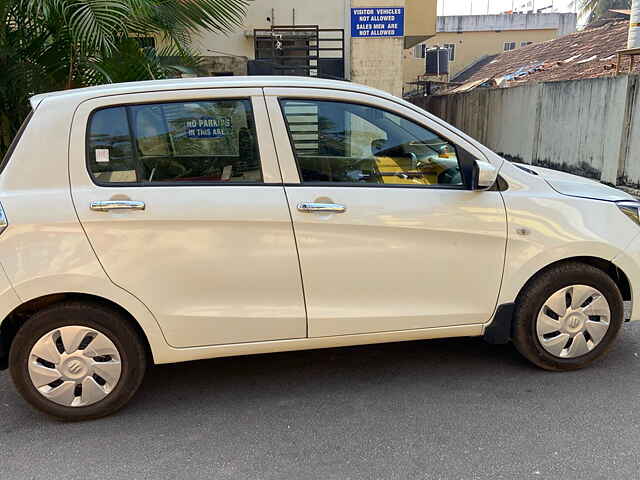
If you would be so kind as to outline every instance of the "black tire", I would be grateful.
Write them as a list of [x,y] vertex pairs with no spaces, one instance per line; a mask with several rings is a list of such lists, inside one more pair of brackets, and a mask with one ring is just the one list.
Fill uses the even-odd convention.
[[[587,366],[607,353],[612,346],[624,321],[624,309],[622,296],[617,286],[608,274],[599,269],[587,264],[572,262],[555,266],[540,274],[527,284],[517,299],[513,328],[513,341],[517,349],[523,356],[534,364],[546,370],[559,371],[576,370]],[[599,290],[606,299],[609,305],[611,316],[608,330],[600,342],[589,353],[573,358],[560,358],[546,351],[539,342],[536,330],[536,324],[539,311],[549,297],[562,288],[580,284],[590,286]]]
[[[19,330],[12,343],[9,356],[9,368],[16,389],[33,407],[60,420],[71,421],[78,421],[94,419],[110,415],[124,406],[133,396],[142,382],[146,368],[146,352],[138,334],[122,313],[99,304],[74,301],[54,305],[38,312],[28,319]],[[121,375],[114,389],[103,399],[91,405],[72,407],[57,404],[43,396],[32,383],[28,368],[29,356],[34,344],[43,336],[54,329],[74,325],[89,327],[107,336],[117,348],[122,366]]]

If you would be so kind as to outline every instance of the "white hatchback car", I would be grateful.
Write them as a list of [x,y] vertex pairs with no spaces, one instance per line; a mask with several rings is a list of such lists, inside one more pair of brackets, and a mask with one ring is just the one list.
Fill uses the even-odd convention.
[[[3,229],[0,239],[0,357],[22,395],[35,407],[62,419],[87,419],[106,415],[125,405],[141,384],[146,365],[235,355],[459,336],[482,336],[494,343],[512,342],[532,362],[551,371],[582,368],[609,350],[624,320],[623,302],[632,300],[640,283],[640,206],[630,195],[596,182],[550,170],[511,164],[451,126],[411,104],[383,92],[344,82],[282,76],[158,81],[110,85],[34,96],[30,115],[1,166],[0,183]],[[640,319],[640,304],[632,304],[630,319]]]

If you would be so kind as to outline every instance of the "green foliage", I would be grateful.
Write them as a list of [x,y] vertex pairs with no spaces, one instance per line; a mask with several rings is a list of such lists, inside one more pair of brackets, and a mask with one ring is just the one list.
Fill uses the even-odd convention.
[[[183,73],[197,73],[200,59],[191,48],[191,32],[200,29],[228,32],[240,25],[246,13],[246,0],[0,0],[0,15],[3,21],[0,27],[0,156],[4,153],[29,110],[28,98],[36,93],[107,83],[165,78]],[[155,37],[160,49],[141,46],[136,37]]]
[[588,23],[591,24],[603,18],[607,17],[610,9],[629,9],[631,6],[631,0],[582,0],[581,9],[582,9],[582,13],[588,15]]

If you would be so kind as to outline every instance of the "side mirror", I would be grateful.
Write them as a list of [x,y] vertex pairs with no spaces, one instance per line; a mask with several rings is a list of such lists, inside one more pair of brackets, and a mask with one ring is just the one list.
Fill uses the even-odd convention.
[[474,166],[472,174],[472,181],[471,190],[488,190],[496,183],[498,175],[497,169],[490,163],[484,160],[474,159]]

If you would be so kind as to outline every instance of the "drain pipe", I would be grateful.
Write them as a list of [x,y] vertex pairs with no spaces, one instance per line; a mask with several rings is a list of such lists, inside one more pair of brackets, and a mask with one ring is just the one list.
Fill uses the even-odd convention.
[[627,49],[635,49],[640,48],[640,0],[633,0],[631,9],[631,13],[629,29]]

